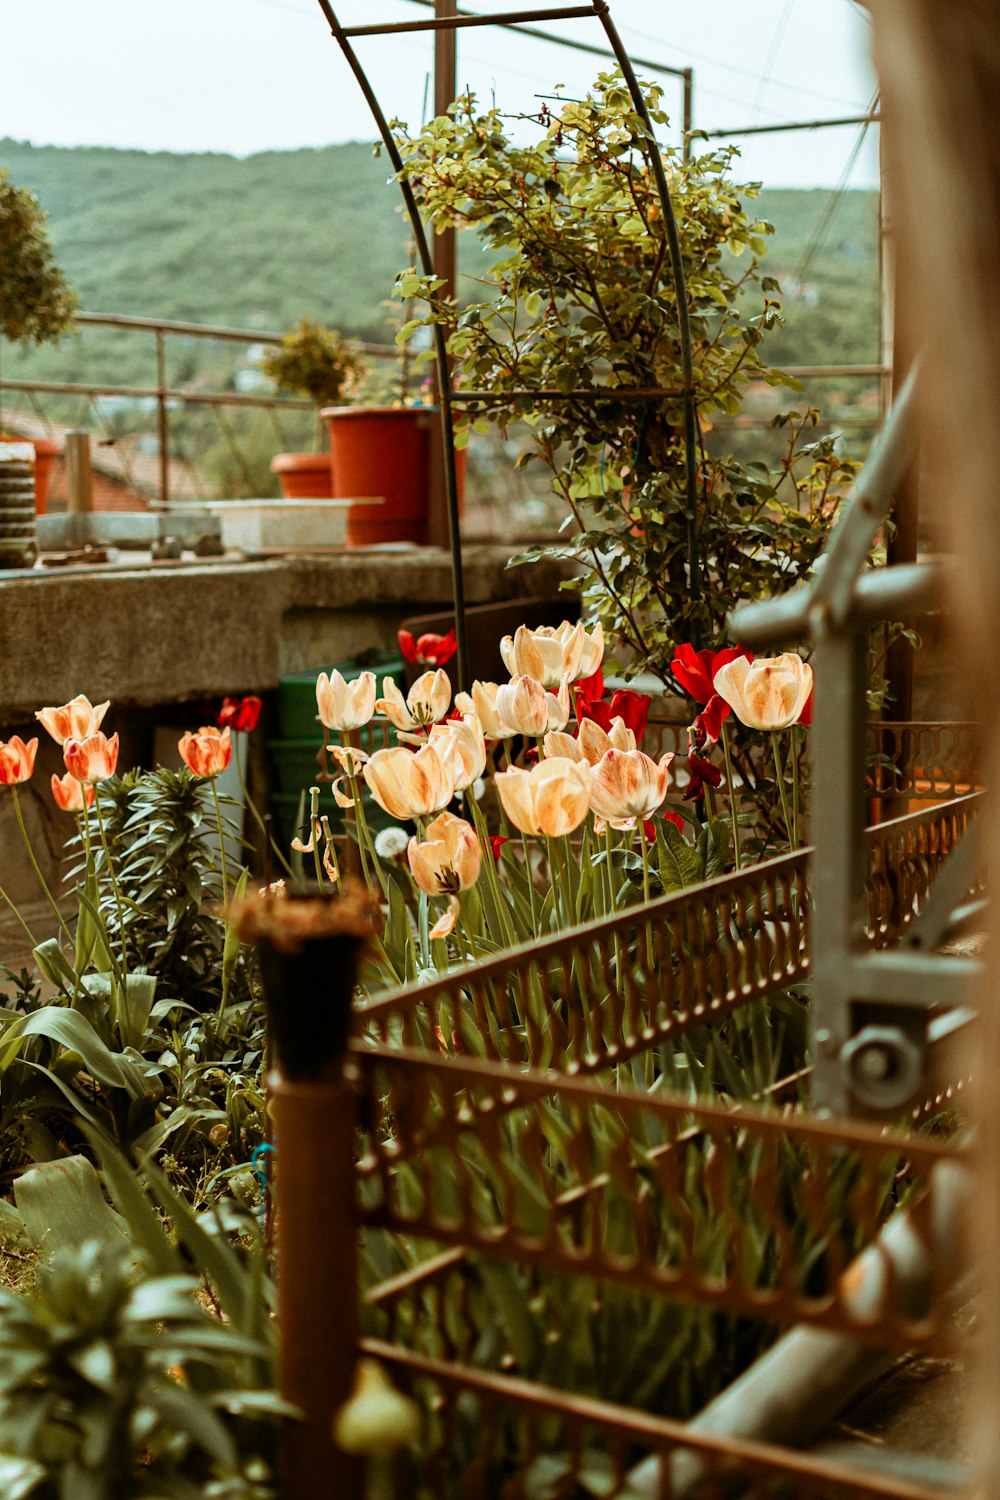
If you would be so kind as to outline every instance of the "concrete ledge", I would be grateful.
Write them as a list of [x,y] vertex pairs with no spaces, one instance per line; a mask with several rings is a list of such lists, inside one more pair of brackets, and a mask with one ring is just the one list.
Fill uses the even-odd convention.
[[[452,600],[450,556],[440,548],[357,550],[331,556],[301,554],[268,561],[219,561],[82,566],[3,573],[0,585],[0,739],[7,737],[5,727],[28,719],[38,706],[63,703],[81,691],[97,702],[109,696],[115,703],[151,706],[234,693],[261,692],[276,687],[280,674],[352,656],[365,647],[394,645],[399,624],[410,615],[448,607]],[[546,561],[507,571],[508,546],[471,546],[465,553],[466,598],[469,605],[534,595],[556,595],[566,566]]]

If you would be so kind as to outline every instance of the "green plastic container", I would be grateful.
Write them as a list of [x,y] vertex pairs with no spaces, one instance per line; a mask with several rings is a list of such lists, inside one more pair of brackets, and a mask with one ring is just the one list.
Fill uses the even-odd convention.
[[375,672],[380,693],[383,678],[389,676],[403,689],[405,681],[404,662],[398,654],[386,653],[372,659],[365,658],[339,662],[304,671],[284,674],[279,678],[278,697],[278,721],[281,740],[300,741],[315,738],[318,744],[322,739],[322,732],[317,720],[315,685],[320,672],[325,671],[329,674],[337,669],[348,681],[367,669]]

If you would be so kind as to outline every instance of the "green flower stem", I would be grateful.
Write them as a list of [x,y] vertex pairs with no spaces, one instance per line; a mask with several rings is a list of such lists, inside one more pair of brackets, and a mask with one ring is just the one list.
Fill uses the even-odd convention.
[[792,811],[793,833],[792,842],[793,848],[798,849],[799,845],[799,764],[797,740],[797,726],[793,724],[790,728],[790,750],[792,774]]
[[616,904],[612,868],[612,846],[610,825],[605,824],[604,837],[606,860],[605,867],[606,875],[609,913],[613,913],[616,909]]
[[234,754],[234,758],[242,796],[245,804],[252,814],[261,831],[269,843],[272,851],[290,878],[294,879],[294,872],[290,863],[282,851],[271,832],[270,828],[251,797],[239,761],[239,756]]
[[532,869],[531,865],[527,835],[522,831],[520,835],[525,865],[525,872],[528,886],[529,900],[532,928],[533,933],[536,937],[540,935],[538,931],[538,914],[536,908],[536,903]]
[[117,909],[120,931],[122,983],[125,984],[127,971],[126,938],[124,911],[121,894],[109,846],[100,801],[99,786],[95,784],[94,808],[96,812],[102,845],[107,863],[109,877]]
[[[649,878],[648,843],[645,831],[644,821],[640,815],[637,820],[641,848],[643,875],[643,896],[644,904],[648,906],[650,899],[650,883]],[[647,966],[647,972],[651,977],[655,971],[655,963],[653,950],[651,926],[647,915],[645,922],[645,939]]]
[[38,946],[37,942],[25,920],[18,909],[13,903],[2,887],[0,887],[0,900],[2,900],[20,924],[31,945],[32,949]]
[[794,849],[798,846],[794,843],[795,832],[789,808],[778,741],[777,731],[771,730],[771,736],[772,746],[783,815],[789,839],[790,849]]
[[85,852],[86,879],[91,874],[92,856],[89,825],[89,813],[86,794],[87,790],[87,784],[83,782],[78,782],[83,802],[82,812],[79,817]]
[[555,848],[555,841],[551,836],[545,835],[546,852],[549,868],[550,880],[555,889],[555,907],[558,911],[563,928],[567,928],[572,925],[572,918],[568,908],[568,894],[563,881],[563,873],[558,863]]
[[223,895],[223,903],[227,908],[229,903],[226,851],[220,801],[218,795],[215,776],[209,778],[214,802],[217,826],[220,844],[220,852],[219,856]]
[[71,948],[73,947],[73,940],[61,911],[40,869],[29,840],[23,818],[16,785],[12,784],[10,790],[18,826],[30,863],[63,933]]
[[458,927],[465,935],[473,962],[478,962],[481,957],[475,938],[474,924],[470,917],[465,900],[460,897],[460,911],[458,921]]
[[726,725],[724,721],[721,728],[721,736],[725,761],[731,820],[735,869],[741,870],[741,854],[735,790],[734,785],[731,757]]
[[509,946],[515,946],[516,939],[505,896],[501,886],[485,819],[470,785],[465,794],[483,851],[483,859],[486,866],[486,879],[493,896],[504,938]]
[[[354,805],[355,824],[358,836],[358,846],[363,878],[366,884],[371,888],[371,872],[367,845],[369,841],[367,824],[364,814],[361,796],[358,785],[357,774],[353,770],[348,773]],[[373,847],[370,852],[375,865],[377,878],[384,897],[388,900],[387,884]]]

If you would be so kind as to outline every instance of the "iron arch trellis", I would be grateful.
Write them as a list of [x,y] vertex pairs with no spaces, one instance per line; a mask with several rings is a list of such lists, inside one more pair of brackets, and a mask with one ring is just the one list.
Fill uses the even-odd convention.
[[[634,70],[612,18],[607,0],[590,0],[590,4],[509,12],[497,17],[465,13],[416,21],[343,27],[328,0],[317,2],[363,93],[399,182],[423,274],[432,277],[434,266],[427,235],[410,183],[403,177],[404,165],[380,103],[351,41],[357,37],[481,26],[594,17],[599,19],[625,80],[634,107],[646,130],[645,150],[659,196],[676,299],[683,385],[685,477],[689,587],[692,600],[700,599],[701,583],[698,525],[697,430],[689,304],[677,222],[663,164],[650,116]],[[454,445],[453,401],[444,328],[434,323],[434,346],[439,375],[440,427],[443,452],[456,625],[458,678],[462,687],[469,686],[462,551],[459,527],[458,492]],[[646,399],[651,392],[610,387],[608,395],[618,401],[631,394]],[[600,389],[572,393],[600,400]],[[509,396],[537,394],[529,391],[513,391]]]

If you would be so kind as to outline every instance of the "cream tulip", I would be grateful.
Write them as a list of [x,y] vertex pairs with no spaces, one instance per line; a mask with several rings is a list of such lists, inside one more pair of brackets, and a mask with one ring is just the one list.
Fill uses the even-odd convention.
[[583,648],[577,676],[581,679],[586,679],[594,674],[603,661],[604,651],[604,635],[602,623],[598,621],[591,634],[583,633]]
[[383,681],[383,697],[376,702],[377,710],[388,717],[398,730],[412,732],[445,718],[451,703],[451,683],[446,670],[439,668],[422,674],[411,686],[405,699],[393,680],[387,677]]
[[672,753],[665,753],[657,763],[638,748],[624,751],[611,748],[591,770],[591,808],[599,822],[620,830],[635,828],[638,819],[650,819],[662,804],[667,795],[670,765],[674,757]]
[[487,759],[485,740],[481,723],[475,714],[467,714],[460,720],[451,719],[433,726],[430,732],[429,742],[436,746],[452,778],[455,792],[461,792],[474,784],[484,773]]
[[444,808],[454,795],[454,785],[437,746],[429,744],[414,752],[402,746],[376,751],[364,765],[364,778],[374,798],[392,817],[405,820],[427,816]]
[[508,684],[497,689],[497,714],[518,734],[539,738],[549,731],[563,730],[569,720],[570,710],[568,686],[566,680],[561,683],[558,694],[547,691],[537,679],[523,674]]
[[563,680],[574,681],[580,674],[580,664],[584,648],[584,630],[582,622],[574,626],[564,621],[558,628],[542,627],[534,631],[523,625],[518,628],[513,636],[504,636],[499,644],[501,657],[512,678],[529,675],[547,689],[557,688]]
[[512,737],[517,732],[499,716],[497,709],[498,684],[477,680],[472,683],[472,694],[461,692],[455,695],[455,705],[463,715],[474,713],[479,718],[485,736],[493,741]]
[[407,850],[407,856],[411,873],[420,890],[431,896],[453,896],[475,884],[480,872],[482,861],[482,848],[475,830],[468,822],[448,812],[443,812],[428,825],[425,839],[410,838]]
[[752,729],[775,731],[787,728],[797,722],[809,699],[813,686],[813,669],[795,653],[788,652],[773,658],[756,658],[752,663],[742,656],[722,666],[714,676],[714,689],[730,706],[743,724]]
[[81,694],[62,707],[46,707],[35,712],[35,717],[60,746],[69,738],[82,741],[98,731],[110,704],[110,699],[99,705],[92,705],[87,697]]
[[585,718],[580,721],[578,736],[583,756],[591,766],[595,766],[610,749],[622,751],[633,751],[637,748],[635,735],[619,715],[612,720],[610,730],[606,731],[593,719]]
[[511,823],[522,832],[536,836],[558,837],[573,832],[586,819],[590,806],[590,770],[585,764],[563,757],[545,758],[530,769],[513,768],[496,776],[496,787],[504,810]]
[[336,670],[329,676],[324,672],[319,675],[316,685],[316,694],[319,718],[326,727],[341,732],[348,732],[366,725],[374,714],[377,689],[375,677],[371,671],[365,671],[357,678],[349,682]]

